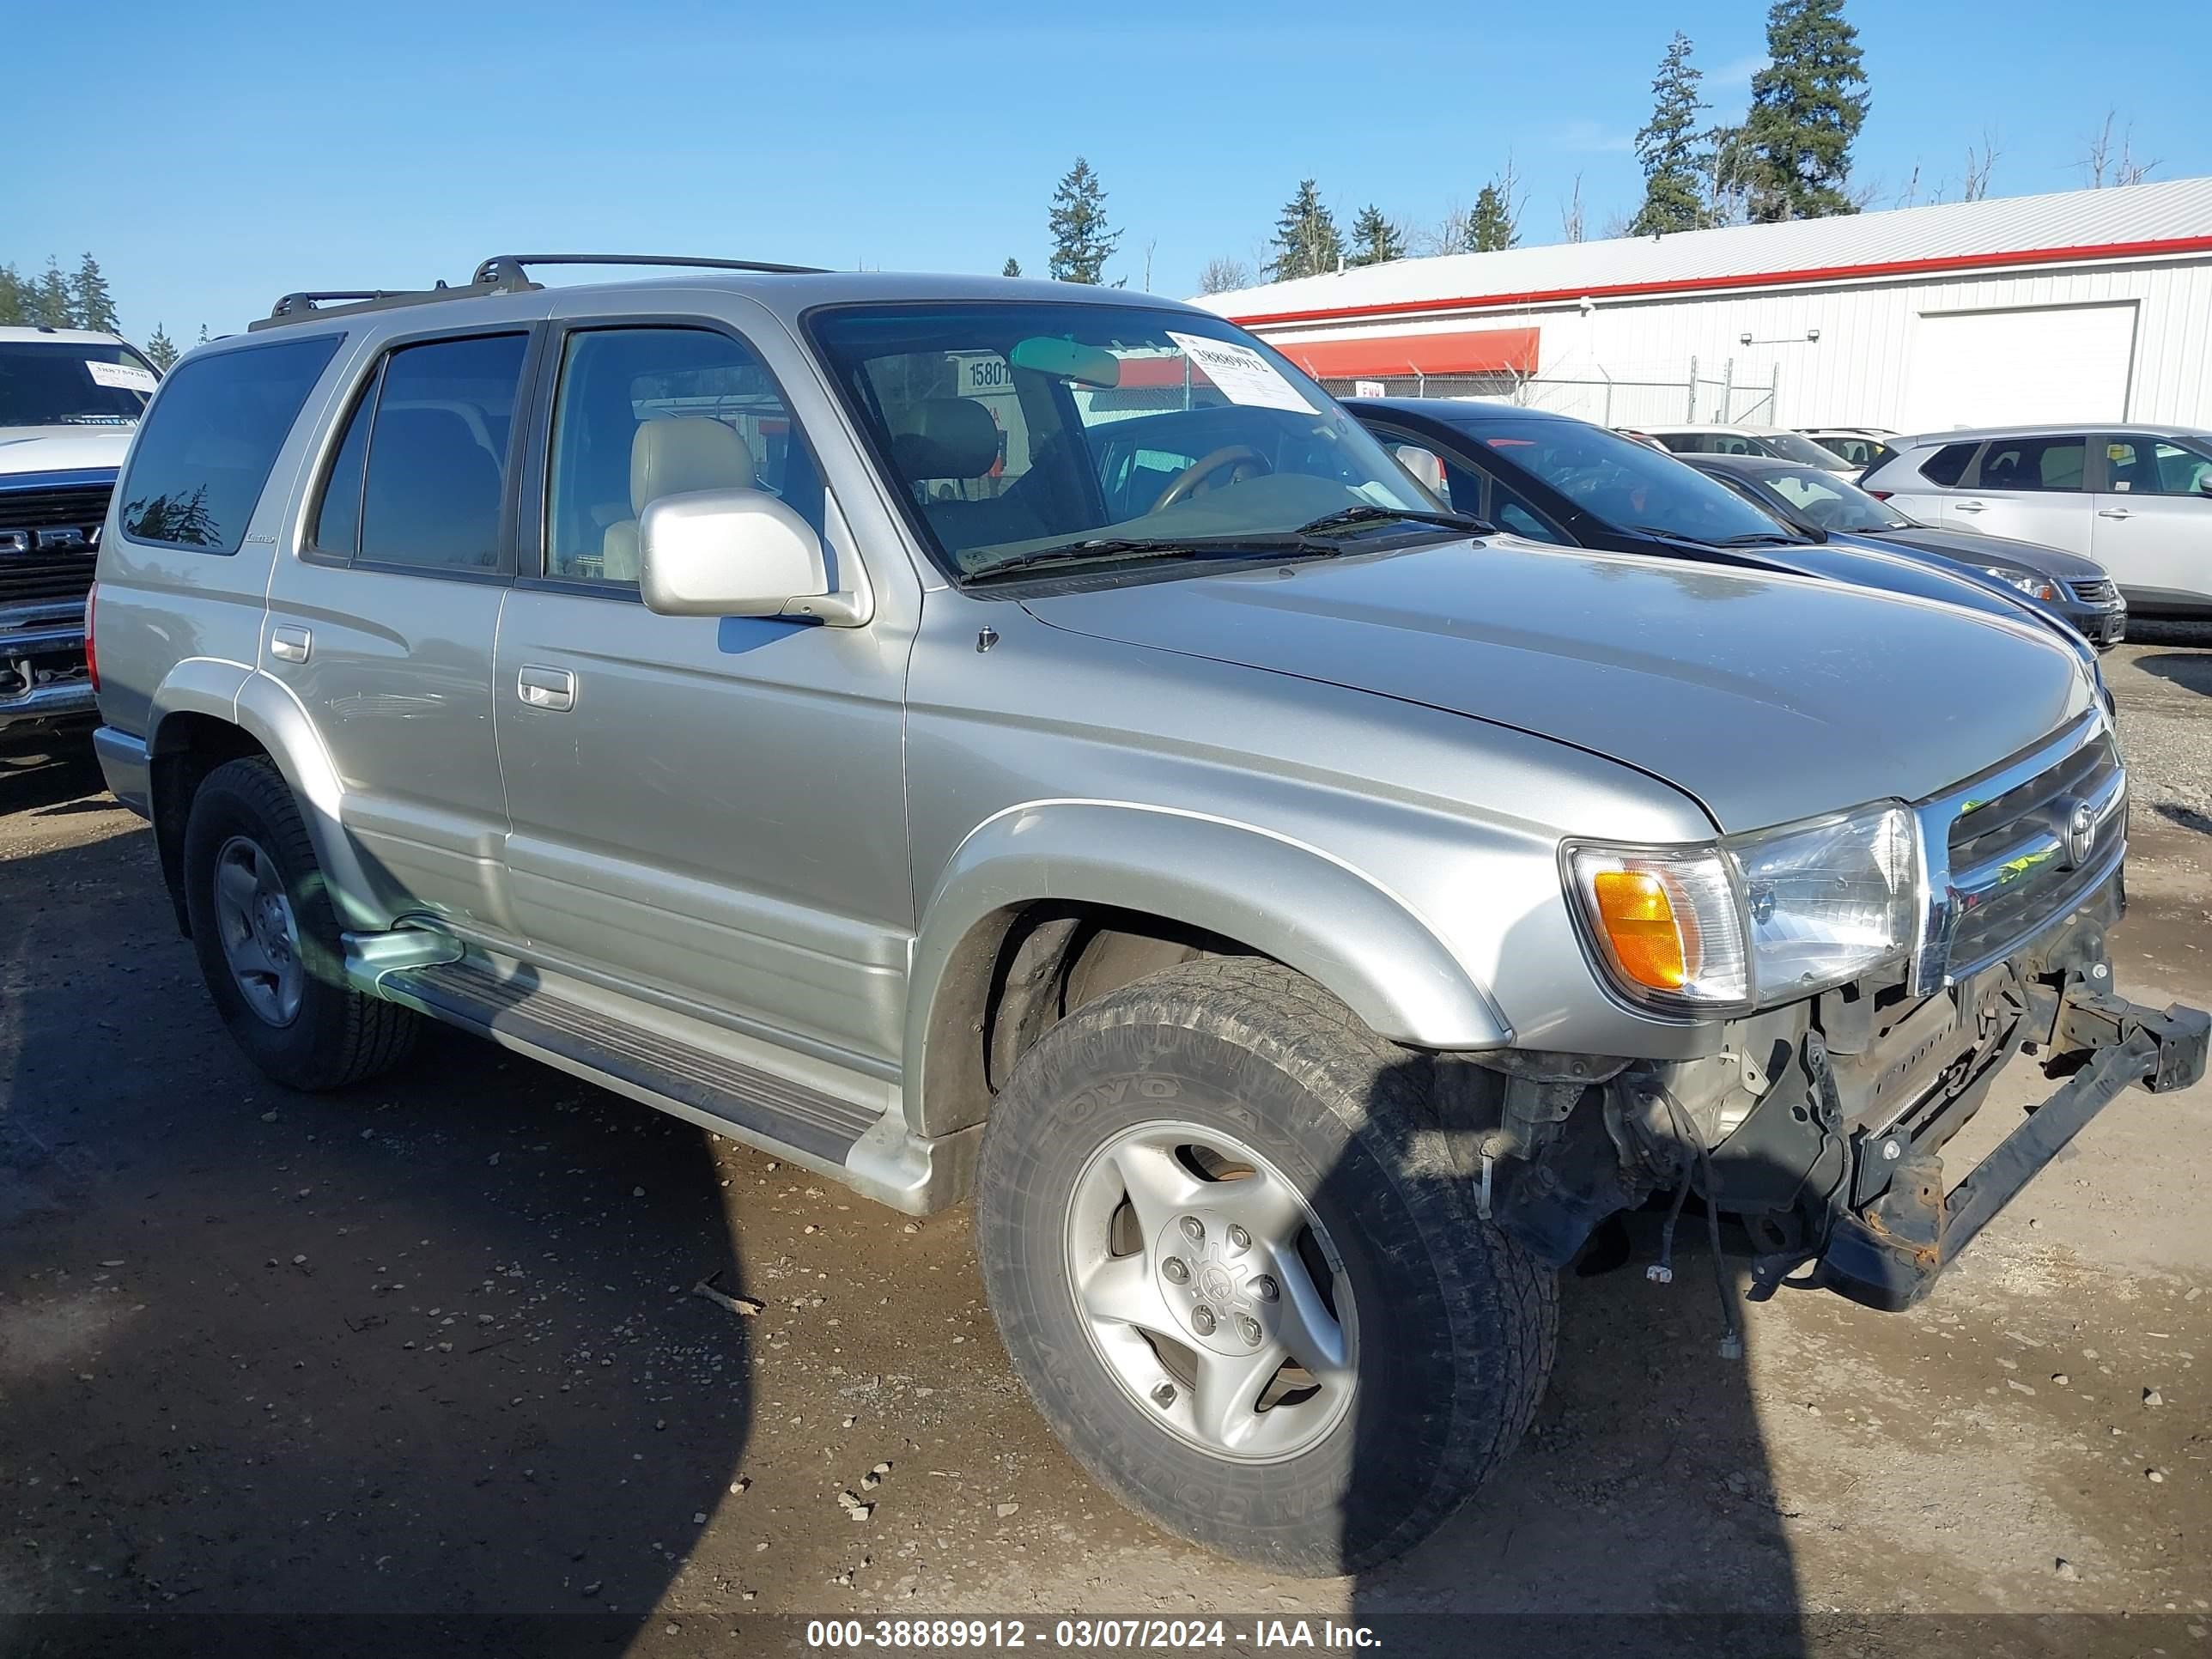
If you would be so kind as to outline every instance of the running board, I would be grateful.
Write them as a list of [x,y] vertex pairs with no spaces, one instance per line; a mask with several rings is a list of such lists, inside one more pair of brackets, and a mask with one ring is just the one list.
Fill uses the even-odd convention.
[[877,1113],[662,1034],[629,1024],[545,989],[527,969],[506,977],[480,960],[463,960],[380,973],[377,994],[645,1101],[727,1127],[751,1144],[799,1152],[840,1170],[854,1146],[879,1121]]

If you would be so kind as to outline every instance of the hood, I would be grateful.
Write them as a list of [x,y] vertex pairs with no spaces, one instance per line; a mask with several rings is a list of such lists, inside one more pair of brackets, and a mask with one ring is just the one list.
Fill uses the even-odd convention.
[[2093,560],[2061,549],[1960,528],[1917,526],[1866,538],[1875,545],[1919,550],[1975,566],[2000,563],[2035,574],[2071,581],[2106,580],[2108,573]]
[[1694,796],[1724,831],[1752,830],[1888,797],[1928,798],[2031,745],[2091,707],[2084,671],[2049,630],[1912,597],[1866,591],[1813,578],[1547,546],[1499,537],[1395,553],[1239,568],[1220,574],[1030,596],[1026,609],[1052,627],[1369,691],[1529,732],[1635,766]]
[[136,430],[135,425],[87,427],[0,427],[0,477],[22,473],[119,469]]

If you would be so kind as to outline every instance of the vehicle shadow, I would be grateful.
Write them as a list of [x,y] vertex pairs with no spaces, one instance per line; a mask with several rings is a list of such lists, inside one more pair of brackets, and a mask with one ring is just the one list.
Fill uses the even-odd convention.
[[2212,697],[2212,651],[2167,651],[2136,658],[2133,666],[2178,687]]
[[103,787],[100,774],[86,734],[51,735],[35,739],[0,739],[0,817],[15,812],[64,809]]
[[101,842],[0,860],[0,1455],[17,1504],[0,1576],[0,1647],[14,1652],[379,1652],[622,1653],[677,1582],[732,1480],[752,1424],[747,1328],[692,1286],[744,1290],[712,1136],[476,1040],[434,1029],[404,1071],[337,1095],[299,1096],[262,1079],[221,1030],[161,887],[148,830],[136,826]]
[[[1787,1659],[1807,1650],[1799,1616],[1800,1585],[1753,1399],[1749,1361],[1722,1357],[1723,1314],[1702,1207],[1693,1200],[1674,1232],[1672,1283],[1651,1283],[1644,1268],[1659,1259],[1662,1213],[1642,1210],[1595,1235],[1577,1269],[1560,1273],[1557,1359],[1528,1432],[1470,1504],[1408,1555],[1359,1576],[1351,1590],[1351,1621],[1377,1626],[1394,1651],[1442,1655],[1496,1652],[1581,1659],[1609,1653]],[[1747,1236],[1730,1224],[1721,1231],[1733,1321],[1755,1354],[1759,1318],[1742,1304],[1751,1249]],[[1358,1395],[1357,1467],[1381,1469],[1406,1425],[1372,1408],[1378,1389]],[[1435,1170],[1432,1157],[1402,1156],[1401,1170]],[[1321,1208],[1334,1207],[1326,1182]]]

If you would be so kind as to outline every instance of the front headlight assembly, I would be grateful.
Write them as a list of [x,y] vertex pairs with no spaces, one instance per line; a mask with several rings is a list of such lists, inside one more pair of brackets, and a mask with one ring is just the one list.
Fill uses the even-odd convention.
[[2062,597],[2056,585],[2048,578],[2007,566],[1990,565],[1980,567],[1984,573],[2033,599],[2048,602],[2056,602]]
[[1659,1012],[1682,1014],[1735,1012],[1797,1000],[1908,957],[1917,936],[1917,822],[1904,805],[1887,804],[1692,847],[1657,848],[1576,841],[1564,848],[1565,874],[1587,935],[1617,989],[1632,1000]]

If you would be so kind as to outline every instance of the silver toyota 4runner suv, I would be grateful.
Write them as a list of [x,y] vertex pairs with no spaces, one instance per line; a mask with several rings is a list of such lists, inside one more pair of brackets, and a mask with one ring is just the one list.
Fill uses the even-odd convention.
[[[1185,1536],[1295,1572],[1356,1570],[1425,1537],[1500,1464],[1525,1428],[1554,1355],[1555,1273],[1618,1213],[1698,1194],[1748,1230],[1754,1297],[1790,1277],[1900,1309],[2106,1101],[2201,1075],[2206,1018],[2121,1000],[2104,937],[2120,909],[2128,811],[2121,756],[2088,669],[2046,629],[1792,574],[1534,545],[1444,511],[1309,378],[1231,324],[1184,305],[1092,288],[700,263],[681,278],[548,289],[503,258],[458,289],[287,299],[246,335],[197,349],[161,385],[130,459],[98,556],[99,751],[114,793],[151,819],[162,870],[221,1018],[270,1076],[303,1090],[339,1087],[399,1063],[424,1018],[445,1021],[921,1214],[973,1197],[983,1276],[1014,1365],[1065,1443],[1111,1490]],[[1942,1149],[2020,1051],[2065,1079],[1990,1157],[1947,1189]]]

